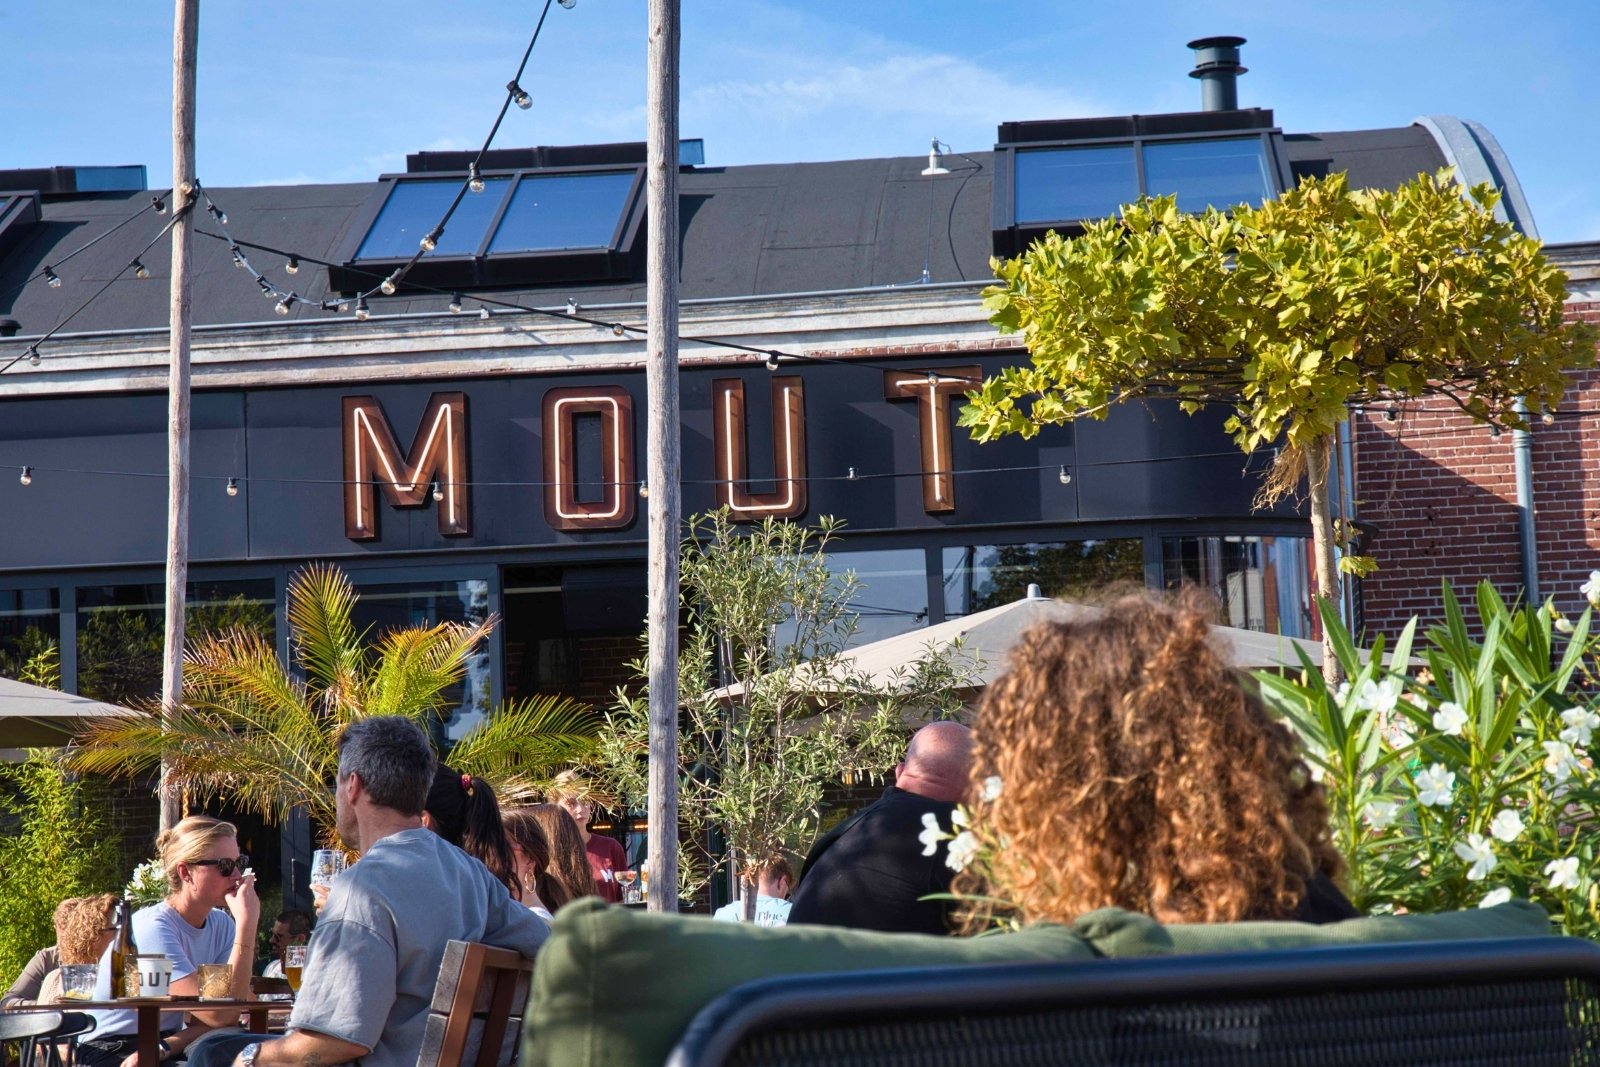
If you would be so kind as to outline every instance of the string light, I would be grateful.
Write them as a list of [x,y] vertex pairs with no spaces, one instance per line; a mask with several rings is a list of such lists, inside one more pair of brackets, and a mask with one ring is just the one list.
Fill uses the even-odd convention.
[[581,306],[574,298],[568,297],[566,304],[566,314],[569,316],[576,316],[582,311]]
[[521,109],[526,110],[531,107],[531,98],[527,92],[523,90],[517,81],[514,79],[507,84],[507,89],[511,96],[512,101]]
[[468,185],[471,192],[476,193],[482,193],[485,188],[485,183],[479,171],[477,162],[473,161],[469,163],[469,176]]
[[43,272],[47,282],[47,285],[51,288],[60,288],[63,282],[50,265],[46,265]]
[[30,345],[27,351],[28,359],[31,366],[39,366],[41,362],[41,357],[37,345]]
[[232,261],[234,266],[240,269],[248,269],[247,264],[240,248],[236,244],[231,246],[230,250]]
[[779,352],[771,351],[767,353],[765,364],[766,369],[770,372],[776,372],[780,366]]
[[397,285],[401,271],[397,269],[382,280],[379,287],[384,295],[394,295],[397,289]]
[[420,240],[420,248],[425,252],[431,252],[436,249],[438,240],[442,235],[444,231],[443,224],[437,226]]
[[453,314],[458,314],[462,313],[462,294],[456,292],[452,297],[449,304],[449,311]]
[[233,477],[228,477],[225,490],[227,496],[232,497],[236,497],[239,492],[239,488],[237,478]]
[[643,482],[640,482],[638,488],[638,495],[643,498],[647,498],[649,495],[649,489],[647,483]]
[[150,203],[156,214],[161,215],[165,214],[167,209],[165,201],[160,195],[151,197]]
[[854,481],[858,480],[857,469],[853,466],[847,468],[846,480],[850,481]]
[[1386,421],[1393,422],[1397,420],[1399,415],[1399,410],[1398,406],[1391,406],[1385,410],[1385,417]]
[[132,265],[135,278],[142,280],[150,278],[150,272],[142,263],[141,259],[135,259]]
[[1065,464],[1059,466],[1058,477],[1059,482],[1064,485],[1070,484],[1072,480],[1072,476]]
[[358,298],[354,314],[355,318],[360,321],[365,321],[369,319],[370,313],[365,295]]
[[210,203],[208,198],[208,202],[207,211],[219,225],[227,225],[227,215],[214,203]]
[[292,275],[298,273],[300,267],[300,263],[298,257],[290,255],[285,266],[285,273]]
[[24,465],[21,469],[19,480],[20,484],[24,486],[30,485],[32,481],[32,466]]
[[490,319],[492,315],[491,309],[487,305],[479,307],[479,318],[486,321]]
[[293,305],[297,302],[298,298],[295,293],[289,293],[280,300],[276,305],[275,309],[277,314],[284,316],[288,315]]
[[437,502],[442,502],[445,498],[445,494],[438,481],[433,481],[431,489],[432,495],[432,499]]
[[622,323],[617,322],[612,324],[612,331],[615,336],[621,337],[625,335],[626,329]]

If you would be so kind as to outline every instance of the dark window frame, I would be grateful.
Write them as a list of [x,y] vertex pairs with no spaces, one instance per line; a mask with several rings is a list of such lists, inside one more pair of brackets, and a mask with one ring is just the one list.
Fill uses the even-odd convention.
[[[476,248],[472,254],[424,256],[412,267],[400,289],[461,289],[617,280],[632,277],[636,271],[636,251],[645,216],[645,166],[612,164],[484,170],[483,179],[510,179],[506,189]],[[628,173],[633,177],[608,243],[589,247],[490,253],[488,249],[524,178],[543,178]],[[356,258],[397,185],[403,182],[467,182],[467,172],[425,172],[381,174],[377,186],[352,218],[352,224],[332,257],[334,264],[328,268],[329,288],[346,294],[369,291],[391,272],[411,257]]]
[[0,255],[7,253],[18,244],[31,232],[31,228],[42,219],[41,194],[36,190],[0,190]]
[[1082,233],[1089,219],[1019,220],[1016,215],[1016,154],[1039,150],[1103,147],[1131,147],[1139,196],[1148,193],[1144,148],[1147,144],[1260,140],[1270,174],[1276,178],[1275,196],[1293,187],[1293,178],[1280,127],[1256,129],[1188,131],[1000,143],[994,147],[993,248],[997,256],[1016,256],[1051,230],[1073,237]]

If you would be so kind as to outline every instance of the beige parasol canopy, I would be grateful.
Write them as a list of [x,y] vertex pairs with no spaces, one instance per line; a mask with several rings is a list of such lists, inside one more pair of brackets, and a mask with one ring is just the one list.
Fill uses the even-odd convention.
[[[1006,671],[1010,650],[1029,628],[1045,620],[1068,620],[1098,614],[1099,608],[1041,596],[1037,586],[1029,586],[1029,596],[1013,602],[848,650],[835,659],[836,673],[864,675],[878,687],[893,687],[907,666],[929,650],[949,650],[959,641],[956,662],[972,669],[972,688],[982,688]],[[1302,667],[1296,649],[1303,650],[1314,666],[1320,665],[1322,650],[1318,642],[1214,624],[1211,633],[1236,667]],[[802,668],[795,681],[823,693],[833,688],[828,677],[810,679]],[[739,696],[742,687],[735,685],[716,691],[716,696],[726,700]]]
[[128,709],[79,696],[0,677],[0,748],[53,747],[67,744],[77,732],[89,725],[95,719],[136,714]]

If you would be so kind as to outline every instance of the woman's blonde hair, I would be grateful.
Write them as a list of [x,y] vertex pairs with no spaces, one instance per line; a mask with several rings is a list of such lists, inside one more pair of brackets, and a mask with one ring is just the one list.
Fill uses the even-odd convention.
[[1009,671],[987,689],[977,716],[971,789],[975,830],[987,850],[986,871],[974,866],[957,877],[954,889],[976,900],[963,907],[963,927],[973,933],[1003,916],[1020,921],[1068,921],[1088,911],[1114,905],[1171,922],[1213,922],[1289,918],[1302,903],[1311,876],[1340,874],[1343,863],[1331,843],[1326,801],[1287,728],[1276,722],[1212,642],[1208,624],[1216,614],[1216,601],[1192,591],[1170,600],[1146,593],[1119,598],[1092,618],[1041,624],[1023,635],[1011,652]]
[[112,910],[118,899],[114,894],[106,893],[90,896],[66,899],[57,906],[53,915],[60,964],[88,964],[97,962],[100,937],[113,920]]
[[196,815],[185,818],[159,835],[156,844],[159,857],[168,880],[169,891],[176,892],[182,884],[178,874],[178,865],[205,858],[206,854],[218,840],[225,838],[237,839],[237,828],[232,824],[209,816]]
[[[568,901],[585,896],[597,895],[598,891],[579,828],[570,815],[555,803],[543,803],[520,809],[535,821],[549,849],[549,862],[545,871],[560,887],[561,893]],[[546,904],[553,912],[559,906],[546,899]]]

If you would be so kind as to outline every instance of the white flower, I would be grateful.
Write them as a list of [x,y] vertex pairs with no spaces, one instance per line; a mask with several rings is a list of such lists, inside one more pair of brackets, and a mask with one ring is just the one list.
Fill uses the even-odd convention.
[[1341,706],[1345,704],[1350,694],[1351,686],[1349,681],[1345,680],[1340,682],[1333,695],[1335,702]]
[[1373,800],[1368,803],[1363,810],[1363,816],[1368,825],[1375,830],[1383,830],[1389,827],[1394,821],[1400,808],[1399,804],[1393,801]]
[[1508,809],[1502,809],[1494,816],[1489,825],[1490,833],[1495,839],[1504,843],[1510,843],[1520,836],[1525,827],[1523,822],[1516,810]]
[[982,788],[982,801],[992,803],[1002,795],[1003,781],[999,775],[993,775],[985,778]]
[[1498,858],[1493,854],[1492,844],[1480,834],[1468,833],[1466,841],[1454,844],[1454,851],[1462,860],[1472,862],[1466,878],[1470,881],[1481,881],[1494,869],[1498,866]]
[[1554,624],[1556,630],[1563,634],[1570,634],[1574,632],[1575,628],[1573,623],[1567,617],[1563,616],[1555,619]]
[[978,843],[976,837],[969,831],[963,831],[951,840],[946,861],[946,865],[951,869],[959,872],[966,867],[978,849]]
[[1549,888],[1553,890],[1559,889],[1574,890],[1580,888],[1581,880],[1578,873],[1579,859],[1574,856],[1550,861],[1544,868],[1544,873],[1550,876]]
[[1581,707],[1573,707],[1560,713],[1560,719],[1566,726],[1559,734],[1560,739],[1570,745],[1587,745],[1591,743],[1595,729],[1600,726],[1600,715]]
[[1583,771],[1582,765],[1577,759],[1569,743],[1564,741],[1546,741],[1542,743],[1547,755],[1543,768],[1556,784],[1564,783],[1570,776]]
[[1447,769],[1441,764],[1435,763],[1431,767],[1419,772],[1415,777],[1415,782],[1421,803],[1426,806],[1448,807],[1451,803],[1455,774]]
[[931,857],[936,853],[939,842],[950,837],[940,828],[935,813],[929,812],[922,815],[922,823],[924,828],[919,834],[919,841],[925,847],[922,853],[923,857]]
[[1391,915],[1395,913],[1395,905],[1391,902],[1381,902],[1371,905],[1368,909],[1369,915]]
[[1404,688],[1400,679],[1390,678],[1380,683],[1370,680],[1363,682],[1357,692],[1357,703],[1364,709],[1383,714],[1393,711]]
[[1447,701],[1441,703],[1432,718],[1433,726],[1442,733],[1452,736],[1461,736],[1464,727],[1468,720],[1467,713],[1462,706],[1455,702]]
[[1486,894],[1479,904],[1478,908],[1490,908],[1506,903],[1512,899],[1512,891],[1506,887],[1499,887]]
[[1600,570],[1590,571],[1589,579],[1581,586],[1580,591],[1592,606],[1600,607]]
[[969,828],[971,825],[970,817],[964,805],[957,804],[952,812],[952,823],[954,827]]

